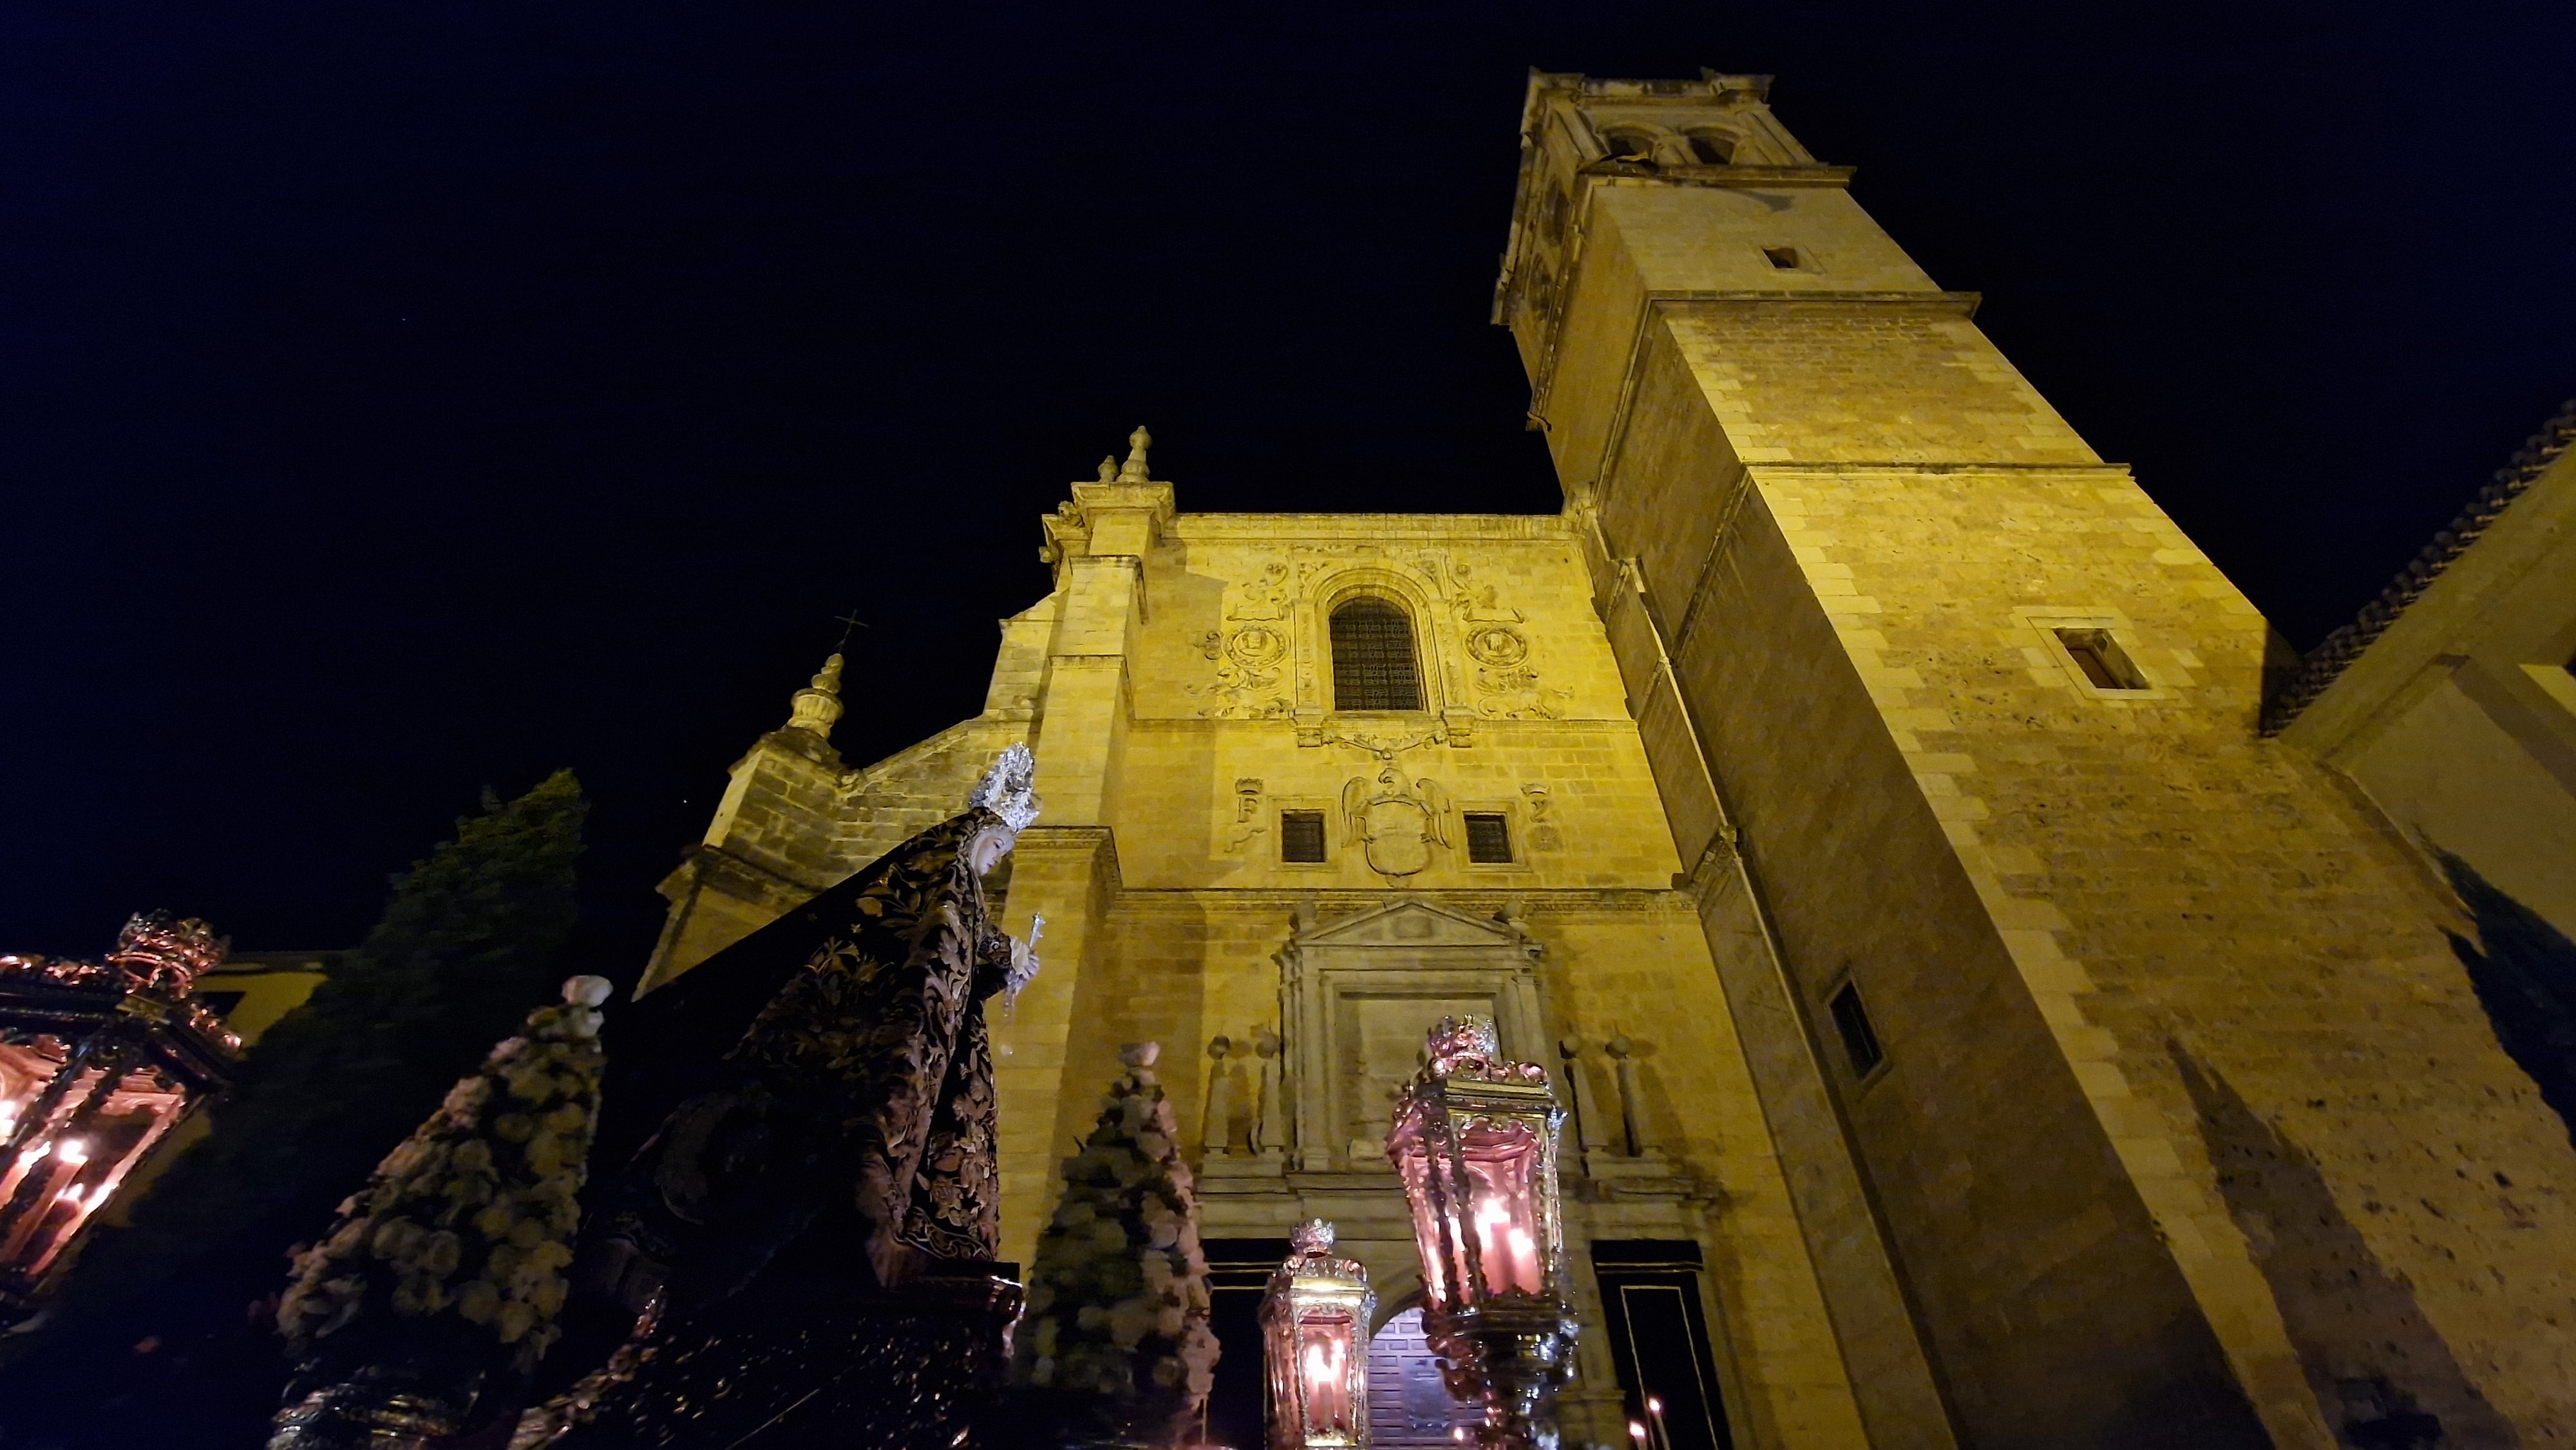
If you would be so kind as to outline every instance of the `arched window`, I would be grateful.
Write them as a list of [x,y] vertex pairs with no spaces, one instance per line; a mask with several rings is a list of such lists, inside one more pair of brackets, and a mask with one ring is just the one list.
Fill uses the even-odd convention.
[[1694,158],[1702,164],[1717,165],[1728,165],[1733,163],[1735,144],[1731,136],[1723,132],[1707,131],[1695,131],[1688,134],[1688,139]]
[[1606,138],[1607,154],[1611,159],[1647,162],[1654,158],[1655,144],[1651,133],[1617,132]]
[[1337,710],[1409,711],[1423,709],[1410,617],[1399,605],[1381,598],[1361,595],[1333,608],[1329,625],[1334,681],[1334,706]]

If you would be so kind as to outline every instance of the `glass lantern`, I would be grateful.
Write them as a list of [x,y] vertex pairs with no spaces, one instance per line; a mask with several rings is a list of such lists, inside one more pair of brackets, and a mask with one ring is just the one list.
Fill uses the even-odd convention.
[[1362,1264],[1332,1255],[1336,1228],[1321,1218],[1307,1221],[1292,1232],[1292,1253],[1271,1276],[1260,1310],[1268,1367],[1269,1392],[1268,1443],[1272,1450],[1340,1450],[1369,1444],[1367,1352],[1375,1299]]
[[201,1101],[227,1083],[240,1043],[211,1008],[192,994],[195,977],[221,961],[226,947],[203,923],[154,913],[133,917],[104,963],[0,955],[0,1325],[24,1316],[32,1296],[89,1222],[156,1145]]
[[1565,1114],[1553,1099],[1543,1067],[1502,1060],[1491,1018],[1444,1019],[1428,1034],[1427,1063],[1400,1095],[1388,1149],[1411,1211],[1425,1284],[1424,1328],[1454,1398],[1484,1407],[1485,1422],[1459,1437],[1498,1450],[1556,1445],[1549,1407],[1554,1391],[1571,1377],[1574,1335],[1557,1178],[1558,1139]]

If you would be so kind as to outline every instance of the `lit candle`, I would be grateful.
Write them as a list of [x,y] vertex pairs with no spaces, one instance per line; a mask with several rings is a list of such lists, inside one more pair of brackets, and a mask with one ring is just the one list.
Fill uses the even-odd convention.
[[1515,1270],[1503,1251],[1502,1233],[1509,1215],[1498,1196],[1490,1195],[1481,1199],[1477,1207],[1475,1221],[1481,1258],[1489,1292],[1507,1291],[1515,1286]]
[[1308,1412],[1311,1429],[1321,1431],[1346,1431],[1349,1427],[1349,1411],[1344,1372],[1344,1358],[1339,1344],[1309,1343],[1305,1358]]
[[[50,1150],[55,1160],[54,1168],[37,1201],[46,1207],[24,1215],[0,1247],[0,1261],[16,1262],[38,1232],[46,1226],[53,1204],[60,1201],[88,1159],[87,1144],[81,1139],[68,1139],[59,1144],[36,1148],[20,1156],[21,1169],[30,1167]],[[75,1200],[75,1220],[79,1216]]]

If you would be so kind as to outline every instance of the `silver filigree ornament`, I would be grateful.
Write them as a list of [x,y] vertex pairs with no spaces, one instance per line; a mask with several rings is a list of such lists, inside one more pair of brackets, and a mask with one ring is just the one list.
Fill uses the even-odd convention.
[[1023,741],[1005,748],[968,798],[968,807],[988,809],[1001,818],[1015,836],[1039,816],[1042,804],[1033,789],[1035,768],[1034,755]]

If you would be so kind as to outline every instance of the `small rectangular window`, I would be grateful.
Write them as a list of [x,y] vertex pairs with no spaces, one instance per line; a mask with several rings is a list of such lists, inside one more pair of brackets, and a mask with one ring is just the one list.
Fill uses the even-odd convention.
[[1797,249],[1793,246],[1774,246],[1762,248],[1764,255],[1775,269],[1786,270],[1797,270],[1801,264]]
[[2106,628],[2056,628],[2052,632],[2078,668],[2095,688],[2105,690],[2143,690],[2149,687],[2143,675]]
[[1844,1045],[1855,1076],[1865,1077],[1884,1060],[1884,1052],[1870,1021],[1855,984],[1847,981],[1830,999],[1830,1013]]
[[1507,814],[1495,812],[1468,812],[1464,814],[1469,862],[1477,864],[1508,864],[1513,861]]
[[1326,861],[1326,838],[1323,812],[1315,810],[1290,810],[1282,812],[1280,816],[1282,860],[1294,863],[1320,863]]

